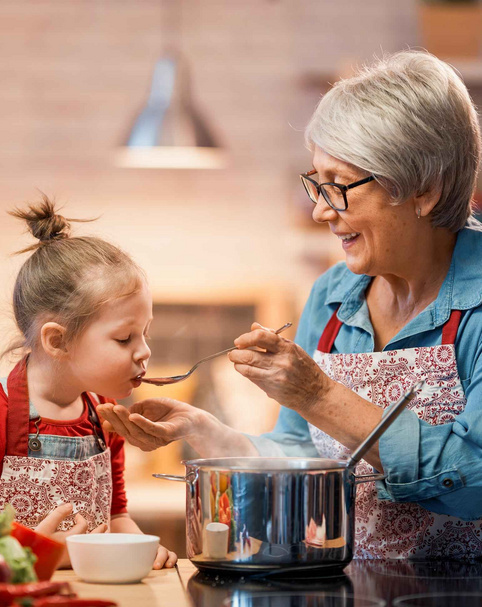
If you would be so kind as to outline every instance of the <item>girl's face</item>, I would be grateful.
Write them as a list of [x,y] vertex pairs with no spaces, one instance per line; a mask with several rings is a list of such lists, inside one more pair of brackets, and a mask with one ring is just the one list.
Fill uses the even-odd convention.
[[133,294],[115,299],[104,304],[95,318],[73,342],[68,349],[69,357],[70,374],[79,385],[82,391],[88,391],[112,398],[119,399],[128,397],[141,382],[136,378],[140,375],[144,375],[151,352],[146,342],[148,329],[152,319],[152,298],[147,286],[143,281],[140,290]]

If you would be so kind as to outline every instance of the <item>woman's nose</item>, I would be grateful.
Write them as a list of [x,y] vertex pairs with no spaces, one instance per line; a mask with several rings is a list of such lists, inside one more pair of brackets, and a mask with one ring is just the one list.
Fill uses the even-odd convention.
[[322,196],[320,196],[318,202],[315,206],[312,213],[313,220],[318,223],[331,222],[335,221],[338,216],[338,212],[331,208],[327,203]]

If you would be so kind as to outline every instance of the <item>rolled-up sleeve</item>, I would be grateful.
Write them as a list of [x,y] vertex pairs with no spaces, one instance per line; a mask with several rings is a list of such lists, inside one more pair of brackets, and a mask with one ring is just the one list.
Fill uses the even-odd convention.
[[378,498],[401,502],[416,502],[428,510],[443,514],[453,515],[465,520],[482,519],[482,361],[480,355],[470,380],[463,382],[467,401],[465,410],[457,416],[453,422],[440,425],[432,425],[420,419],[413,411],[405,410],[380,438],[379,443],[380,456],[386,479],[377,483]]

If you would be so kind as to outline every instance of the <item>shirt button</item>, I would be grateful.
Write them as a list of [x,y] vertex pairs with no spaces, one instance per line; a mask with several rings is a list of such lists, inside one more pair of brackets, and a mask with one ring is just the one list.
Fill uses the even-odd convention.
[[454,483],[453,483],[452,479],[448,478],[445,478],[442,482],[443,486],[447,488],[448,488],[452,487]]

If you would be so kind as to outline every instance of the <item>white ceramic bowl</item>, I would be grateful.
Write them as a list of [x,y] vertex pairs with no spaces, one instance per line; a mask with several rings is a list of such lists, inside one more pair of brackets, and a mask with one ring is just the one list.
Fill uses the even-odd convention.
[[153,535],[114,533],[97,533],[93,534],[74,535],[67,537],[67,547],[73,569],[76,574],[86,582],[103,583],[131,583],[139,581],[147,575],[152,568],[159,544],[159,537]]

